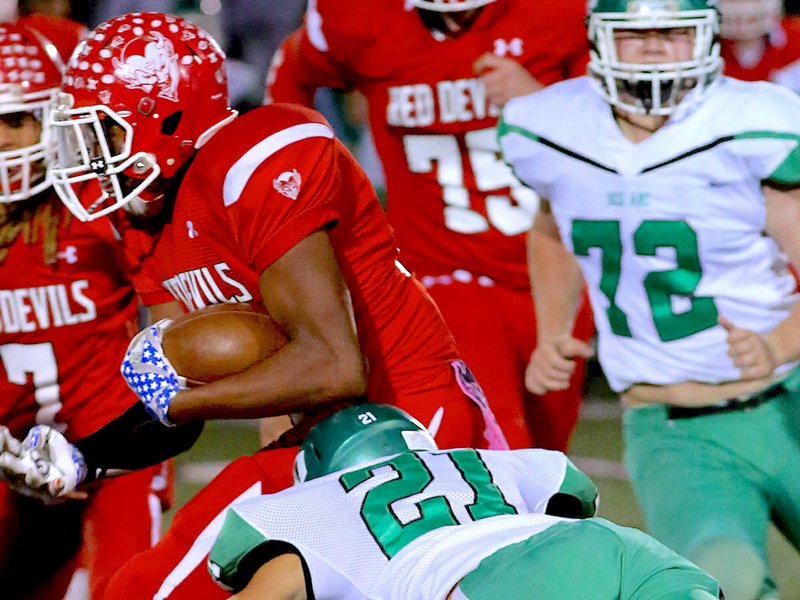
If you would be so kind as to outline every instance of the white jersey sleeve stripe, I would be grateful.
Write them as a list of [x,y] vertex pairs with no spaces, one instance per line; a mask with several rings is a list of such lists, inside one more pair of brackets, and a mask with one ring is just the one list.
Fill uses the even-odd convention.
[[223,186],[223,200],[226,207],[236,203],[239,199],[250,178],[258,167],[272,155],[293,143],[309,138],[318,137],[333,138],[335,133],[327,126],[320,123],[306,123],[287,128],[269,136],[248,150],[230,169],[226,175]]
[[327,52],[329,48],[328,44],[322,29],[323,20],[317,8],[317,4],[316,0],[309,0],[307,11],[307,16],[306,27],[309,40],[315,48],[321,52]]

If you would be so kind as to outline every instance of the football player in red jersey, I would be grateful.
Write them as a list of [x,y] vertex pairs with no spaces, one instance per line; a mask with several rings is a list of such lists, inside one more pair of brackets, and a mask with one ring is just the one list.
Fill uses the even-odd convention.
[[[53,113],[59,146],[58,165],[51,171],[59,196],[79,219],[89,221],[111,214],[138,272],[134,284],[155,319],[168,318],[214,303],[253,302],[263,306],[287,334],[289,342],[281,351],[243,372],[200,387],[182,389],[160,346],[163,321],[146,329],[132,341],[121,371],[152,415],[166,425],[216,418],[235,418],[310,413],[319,419],[338,405],[367,397],[400,406],[429,425],[441,447],[505,447],[505,440],[431,299],[397,260],[396,243],[368,180],[318,112],[289,104],[263,107],[237,118],[227,103],[224,56],[211,36],[182,18],[156,13],[134,13],[98,25],[71,59],[64,77],[61,103]],[[313,421],[309,416],[281,438],[277,447],[236,461],[179,512],[163,542],[131,563],[112,581],[107,598],[222,597],[205,572],[204,560],[227,503],[291,485],[291,466],[298,441]]]
[[[370,124],[386,177],[388,218],[397,236],[403,262],[419,278],[437,303],[466,360],[474,370],[512,447],[537,446],[565,450],[583,396],[583,362],[578,360],[569,389],[538,396],[525,390],[525,371],[536,341],[536,328],[526,264],[525,237],[539,200],[532,191],[521,185],[500,157],[495,131],[499,106],[512,96],[526,94],[567,77],[583,74],[588,56],[584,24],[585,1],[533,2],[522,0],[384,0],[366,3],[358,0],[319,0],[309,5],[304,25],[286,40],[274,59],[268,79],[267,101],[312,104],[315,90],[321,86],[358,90],[368,99]],[[594,329],[586,307],[576,325],[576,335],[586,341]]]
[[68,18],[61,9],[66,8],[62,2],[59,7],[48,6],[48,3],[35,0],[3,0],[0,4],[0,22],[12,23],[30,28],[39,32],[54,45],[62,62],[65,63],[74,48],[88,31],[85,25],[81,23]]
[[720,0],[719,7],[721,14],[721,54],[725,63],[725,75],[748,81],[772,81],[800,93],[800,19],[796,16],[783,16],[783,0]]
[[[45,123],[62,76],[53,60],[52,47],[40,33],[23,25],[0,25],[0,187],[0,432],[4,449],[38,425],[51,426],[73,441],[90,438],[94,431],[139,404],[121,380],[109,376],[123,356],[136,320],[137,308],[125,261],[109,223],[81,223],[61,205],[45,174],[53,148],[52,130]],[[160,507],[154,510],[153,493],[166,480],[154,469],[98,483],[89,489],[84,501],[72,501],[49,507],[15,492],[16,483],[0,484],[0,596],[12,598],[62,598],[76,566],[82,542],[92,598],[100,598],[111,575],[135,553],[151,547],[160,532]],[[43,544],[41,540],[55,535],[59,543]],[[127,517],[121,523],[117,516],[121,510]]]

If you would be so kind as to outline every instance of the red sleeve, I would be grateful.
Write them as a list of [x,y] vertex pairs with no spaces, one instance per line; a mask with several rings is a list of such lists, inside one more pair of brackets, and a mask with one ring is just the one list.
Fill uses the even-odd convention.
[[265,103],[292,102],[312,106],[315,90],[321,87],[340,89],[353,88],[354,78],[349,66],[357,63],[360,55],[369,50],[377,35],[375,28],[376,14],[371,5],[360,0],[317,0],[307,13],[303,25],[286,39],[273,59],[267,79]]
[[145,261],[139,271],[134,274],[132,278],[133,285],[141,302],[144,306],[152,306],[176,300],[162,285],[160,281],[149,267],[149,265],[155,264],[155,259]]
[[567,17],[563,19],[560,29],[563,33],[565,54],[564,61],[564,75],[566,79],[586,75],[589,56],[588,34],[585,23],[586,13],[586,3],[582,0],[570,0],[564,2],[564,7],[568,9]]
[[19,19],[18,23],[35,29],[47,38],[55,45],[61,59],[66,64],[73,50],[81,40],[89,32],[83,24],[70,20],[37,13]]
[[285,39],[279,50],[273,58],[267,80],[265,103],[289,102],[312,106],[316,89],[322,87],[341,89],[347,88],[348,84],[344,80],[343,71],[327,52],[321,51],[310,41],[307,30],[303,26]]
[[287,145],[261,163],[250,176],[240,196],[228,209],[244,258],[259,274],[300,241],[315,231],[332,226],[341,218],[341,204],[337,201],[340,194],[341,178],[338,173],[338,153],[344,151],[334,139],[325,137],[310,137]]

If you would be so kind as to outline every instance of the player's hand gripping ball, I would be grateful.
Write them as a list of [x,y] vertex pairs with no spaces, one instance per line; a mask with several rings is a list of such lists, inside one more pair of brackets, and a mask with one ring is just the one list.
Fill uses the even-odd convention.
[[183,389],[212,382],[241,372],[281,349],[288,342],[277,325],[266,313],[257,310],[250,304],[221,304],[203,308],[173,320],[163,320],[143,330],[131,341],[121,371],[129,385],[144,404],[149,413],[165,425],[171,425],[168,419],[169,405],[176,394]]
[[223,304],[207,307],[180,317],[167,326],[163,332],[162,347],[166,358],[188,387],[209,383],[225,377],[239,373],[279,351],[288,341],[276,323],[265,312],[257,311],[251,304],[241,303],[237,304]]
[[162,346],[163,331],[172,321],[168,319],[163,319],[139,332],[130,342],[121,366],[120,371],[131,390],[137,395],[149,414],[166,426],[172,425],[167,416],[170,404],[175,395],[186,387],[175,370],[163,353]]

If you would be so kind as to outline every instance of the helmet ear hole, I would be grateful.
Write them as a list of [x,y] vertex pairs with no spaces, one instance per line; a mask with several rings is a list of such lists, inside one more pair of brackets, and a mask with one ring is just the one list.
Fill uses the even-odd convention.
[[165,118],[162,122],[161,127],[161,133],[164,135],[173,135],[177,129],[180,123],[182,116],[182,111],[179,110]]

